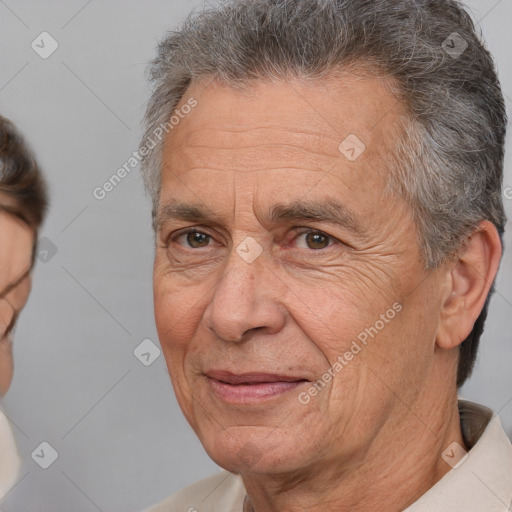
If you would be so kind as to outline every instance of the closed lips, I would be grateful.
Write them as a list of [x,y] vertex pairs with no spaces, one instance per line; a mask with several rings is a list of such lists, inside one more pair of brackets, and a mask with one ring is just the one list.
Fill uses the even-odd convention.
[[219,370],[213,370],[205,373],[206,376],[217,381],[232,385],[250,385],[281,382],[299,382],[306,381],[308,380],[302,377],[275,374],[257,373],[251,373],[235,374],[230,372]]

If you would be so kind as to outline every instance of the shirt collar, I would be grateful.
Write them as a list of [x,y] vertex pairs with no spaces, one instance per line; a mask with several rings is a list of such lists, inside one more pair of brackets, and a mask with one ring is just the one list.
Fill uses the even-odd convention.
[[501,424],[499,417],[486,407],[464,400],[458,400],[461,427],[465,443],[470,449],[467,455],[439,481],[417,501],[403,512],[450,512],[462,510],[466,512],[504,512],[512,510],[512,446]]

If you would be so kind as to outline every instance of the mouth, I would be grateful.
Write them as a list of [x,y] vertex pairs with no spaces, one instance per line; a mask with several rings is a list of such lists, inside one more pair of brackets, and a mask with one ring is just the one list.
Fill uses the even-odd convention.
[[251,404],[278,397],[288,392],[309,381],[301,376],[296,376],[267,373],[246,373],[236,374],[228,371],[220,370],[212,370],[204,373],[213,393],[224,401],[233,404]]

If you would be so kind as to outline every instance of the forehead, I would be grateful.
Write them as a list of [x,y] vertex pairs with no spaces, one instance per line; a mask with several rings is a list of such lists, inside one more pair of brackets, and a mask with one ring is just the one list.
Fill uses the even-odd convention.
[[195,83],[189,88],[178,106],[178,111],[191,97],[197,101],[197,106],[188,114],[168,134],[164,145],[162,179],[162,195],[208,194],[204,186],[207,182],[211,194],[210,201],[220,201],[215,193],[222,185],[224,198],[236,188],[235,182],[246,184],[246,188],[265,190],[273,195],[279,195],[281,185],[286,182],[286,188],[298,195],[311,186],[312,180],[322,179],[327,188],[337,179],[337,186],[350,190],[385,186],[387,163],[400,131],[400,118],[406,114],[404,105],[390,92],[390,83],[385,80],[354,72],[340,72],[319,83],[297,79],[273,81],[256,81],[237,89],[215,81]]
[[354,133],[370,143],[392,130],[400,116],[408,114],[405,105],[392,92],[397,84],[389,78],[383,78],[364,70],[337,71],[321,80],[317,78],[294,78],[274,80],[256,80],[234,87],[218,81],[204,79],[190,86],[178,105],[178,110],[193,96],[197,101],[197,107],[169,135],[166,142],[189,142],[190,137],[199,138],[203,136],[202,129],[226,130],[229,137],[244,130],[259,128],[280,129],[287,128],[290,132],[309,133],[314,144],[319,138],[330,137],[337,141],[345,134]]

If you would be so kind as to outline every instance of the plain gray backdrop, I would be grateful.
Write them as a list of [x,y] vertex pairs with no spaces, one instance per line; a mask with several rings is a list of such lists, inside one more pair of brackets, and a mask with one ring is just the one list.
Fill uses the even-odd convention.
[[[101,201],[92,194],[137,150],[142,115],[149,91],[144,72],[159,40],[203,2],[168,0],[70,0],[66,1],[0,0],[0,112],[18,125],[34,149],[51,187],[51,210],[40,235],[41,250],[35,271],[33,292],[15,333],[15,380],[1,406],[15,425],[15,433],[24,463],[19,482],[2,504],[4,512],[73,511],[136,512],[218,469],[205,453],[178,409],[162,355],[145,367],[134,355],[135,348],[146,338],[158,345],[154,324],[151,280],[153,249],[149,202],[144,192],[138,166]],[[506,249],[475,373],[460,395],[494,408],[512,435],[512,246],[511,223],[507,223]],[[511,0],[472,0],[469,5],[497,62],[510,118],[512,113]],[[52,451],[41,442],[49,443],[59,456],[47,470],[40,467],[43,452],[49,463]],[[509,132],[505,186],[512,187],[510,136]],[[41,32],[48,32],[59,46],[46,60],[39,55],[55,44]],[[512,188],[505,203],[509,217],[512,213]],[[440,34],[440,44],[448,34]]]

